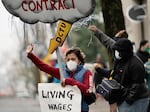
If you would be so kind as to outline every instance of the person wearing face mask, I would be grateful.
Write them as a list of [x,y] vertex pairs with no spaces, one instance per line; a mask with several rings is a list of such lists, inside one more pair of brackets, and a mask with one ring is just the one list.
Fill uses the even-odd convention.
[[136,54],[137,54],[137,55],[143,62],[144,63],[148,61],[148,58],[150,58],[150,45],[148,40],[142,40],[140,43],[139,49],[138,50]]
[[[148,40],[141,40],[139,47],[139,48],[136,53],[137,56],[142,60],[144,65],[146,65],[148,65],[146,64],[150,62],[148,60],[150,57],[150,45]],[[146,72],[147,73],[145,79],[146,77],[146,81],[149,88],[150,82],[150,77],[148,73]],[[150,112],[150,102],[148,108],[147,112]],[[150,95],[150,91],[149,92],[149,97]],[[146,66],[145,66],[146,70],[147,70]],[[150,90],[150,88],[148,89]]]
[[125,38],[120,38],[120,39],[116,41],[111,38],[105,34],[99,29],[94,25],[90,25],[88,29],[93,32],[100,42],[107,48],[111,50],[114,54],[114,65],[113,72],[111,72],[111,77],[120,83],[122,82],[122,89],[119,94],[118,97],[112,95],[109,97],[110,111],[111,112],[146,112],[148,107],[148,89],[145,82],[145,74],[146,74],[144,66],[142,62],[138,57],[134,55],[133,51],[133,47],[132,43],[129,39]]
[[[149,63],[148,59],[150,58],[150,48],[149,41],[147,40],[141,40],[138,51],[136,53],[138,57],[142,60],[146,70],[147,72],[147,63]],[[146,76],[146,81],[149,88],[149,96],[150,96],[150,87],[149,87],[150,83],[150,77],[148,72],[145,73],[147,73]],[[150,112],[150,102],[148,108],[147,112]]]
[[[100,84],[102,80],[104,77],[108,77],[109,73],[110,75],[111,70],[108,70],[106,66],[101,62],[98,62],[94,63],[95,72],[94,77],[95,87],[99,84]],[[128,37],[128,35],[126,31],[124,30],[119,30],[121,31],[117,32],[113,38],[113,40],[117,41],[118,40],[121,38]],[[118,56],[120,55],[116,54],[118,58]]]
[[[144,66],[147,74],[146,78],[147,86],[148,84],[149,94],[150,97],[150,57],[147,62],[144,63]],[[150,103],[149,104],[147,112],[150,112]],[[148,101],[150,102],[150,100]]]
[[[89,106],[86,101],[85,102],[84,96],[88,96],[92,90],[94,86],[92,81],[94,81],[90,79],[93,79],[92,74],[90,71],[90,70],[84,68],[83,66],[85,62],[84,61],[84,55],[80,49],[78,48],[72,48],[67,51],[66,50],[65,59],[66,65],[64,69],[64,78],[65,78],[61,83],[63,86],[68,85],[77,86],[81,91],[82,97],[81,108],[81,112],[88,112],[89,110]],[[52,75],[54,77],[58,79],[60,79],[60,75],[59,68],[49,66],[49,65],[45,63],[41,60],[35,55],[32,53],[33,49],[33,45],[32,44],[28,46],[26,50],[27,56],[40,70]]]

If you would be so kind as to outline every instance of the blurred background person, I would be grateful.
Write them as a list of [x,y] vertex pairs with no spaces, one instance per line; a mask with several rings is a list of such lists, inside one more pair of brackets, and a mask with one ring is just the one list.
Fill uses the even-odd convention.
[[[59,66],[58,65],[56,53],[55,52],[51,55],[50,60],[50,62],[49,62],[52,67],[54,67],[58,68]],[[56,78],[51,75],[50,76],[49,78],[48,76],[48,82],[56,83],[60,83],[60,80]]]
[[136,52],[137,55],[143,62],[144,63],[148,61],[148,58],[150,58],[150,44],[148,40],[141,40],[137,53]]
[[[147,74],[146,75],[146,82],[148,86],[149,94],[149,98],[150,96],[150,58],[148,58],[148,61],[144,63],[144,66]],[[150,102],[149,100],[149,104],[147,112],[150,112]]]
[[148,60],[144,65],[147,75],[147,83],[149,90],[150,93],[150,57]]
[[[99,84],[100,84],[103,78],[104,78],[103,74],[100,74],[102,73],[97,70],[100,69],[107,68],[107,67],[103,60],[102,59],[101,55],[99,54],[97,54],[94,65],[95,69],[94,79],[95,87]],[[97,69],[96,70],[96,68],[97,68]]]
[[[146,76],[145,74],[146,84],[147,84],[149,89],[150,89],[150,78],[149,69],[148,70],[149,66],[150,61],[149,63],[150,53],[150,44],[148,40],[141,40],[139,47],[136,53],[136,55],[140,58],[143,63],[146,70]],[[149,104],[147,112],[150,112],[150,102],[149,100]],[[149,92],[149,98],[150,96],[150,90]]]

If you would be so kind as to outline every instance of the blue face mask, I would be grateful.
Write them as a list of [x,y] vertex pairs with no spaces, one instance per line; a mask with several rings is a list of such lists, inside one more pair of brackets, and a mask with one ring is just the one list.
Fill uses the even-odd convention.
[[115,58],[120,60],[122,57],[120,57],[119,53],[116,49],[115,52]]

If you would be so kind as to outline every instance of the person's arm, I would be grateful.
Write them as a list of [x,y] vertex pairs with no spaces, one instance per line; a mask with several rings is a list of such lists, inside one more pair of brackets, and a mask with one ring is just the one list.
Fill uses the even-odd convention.
[[98,67],[95,69],[97,73],[104,77],[109,78],[110,76],[110,72],[111,70],[106,69],[108,68],[102,68]]
[[59,70],[58,68],[51,67],[51,66],[45,63],[40,59],[32,53],[33,49],[33,45],[31,43],[26,50],[27,56],[40,70],[47,73],[52,75],[58,79],[60,79],[60,75]]
[[49,65],[45,63],[40,59],[32,53],[31,52],[28,56],[29,59],[42,71],[46,73],[50,74],[54,77],[58,79],[60,79],[60,75],[59,70],[58,68],[52,67]]
[[[73,79],[74,78],[66,78],[65,80],[65,84],[72,85],[72,86],[76,85],[81,91],[84,95],[88,95],[90,91],[89,90],[92,85],[94,88],[93,81],[92,73],[91,73],[88,69],[85,73],[83,80],[83,82],[82,83],[78,81]],[[90,81],[91,79],[92,81]]]
[[112,49],[112,47],[115,43],[115,40],[114,40],[105,34],[99,29],[94,25],[91,26],[90,25],[88,29],[94,32],[95,34],[95,35],[104,46],[109,49]]

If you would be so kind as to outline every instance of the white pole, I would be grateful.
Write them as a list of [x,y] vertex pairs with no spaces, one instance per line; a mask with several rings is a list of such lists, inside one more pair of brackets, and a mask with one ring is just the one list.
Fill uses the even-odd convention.
[[[63,76],[64,72],[62,66],[62,60],[61,59],[59,47],[56,49],[56,51],[57,59],[60,73],[60,80],[61,82],[64,78],[64,74]],[[52,23],[50,26],[52,31],[52,35],[54,38],[55,34],[55,28],[56,24]]]

